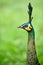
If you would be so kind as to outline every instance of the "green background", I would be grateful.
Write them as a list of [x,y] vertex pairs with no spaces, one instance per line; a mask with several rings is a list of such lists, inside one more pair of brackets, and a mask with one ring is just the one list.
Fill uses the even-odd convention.
[[36,49],[39,61],[41,65],[43,65],[43,0],[0,0],[0,65],[26,65],[26,53],[27,45],[28,35],[26,31],[21,29],[18,29],[17,27],[22,24],[26,22],[28,22],[28,15],[27,10],[28,12],[28,7],[27,7],[29,2],[31,2],[31,3],[33,7],[33,15],[32,13],[33,18],[32,23],[34,27],[35,31],[35,35]]

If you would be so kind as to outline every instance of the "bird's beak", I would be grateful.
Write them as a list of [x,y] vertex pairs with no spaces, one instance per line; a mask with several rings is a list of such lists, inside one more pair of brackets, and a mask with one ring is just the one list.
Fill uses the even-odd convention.
[[23,28],[23,26],[18,26],[18,28]]

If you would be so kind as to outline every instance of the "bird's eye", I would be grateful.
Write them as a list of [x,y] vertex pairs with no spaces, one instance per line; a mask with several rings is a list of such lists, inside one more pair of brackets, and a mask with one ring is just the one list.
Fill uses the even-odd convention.
[[28,27],[28,25],[25,25],[25,27]]

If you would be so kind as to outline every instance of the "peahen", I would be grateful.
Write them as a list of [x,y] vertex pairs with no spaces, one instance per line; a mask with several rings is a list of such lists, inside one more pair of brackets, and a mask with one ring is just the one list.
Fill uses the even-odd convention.
[[31,5],[31,4],[30,2],[28,7],[29,11],[28,10],[29,17],[29,22],[25,23],[18,27],[19,28],[25,29],[28,33],[28,38],[27,51],[27,60],[26,65],[40,65],[40,63],[39,63],[36,51],[35,46],[35,32],[31,22],[32,20],[32,16],[31,18],[32,13],[32,9],[33,9]]

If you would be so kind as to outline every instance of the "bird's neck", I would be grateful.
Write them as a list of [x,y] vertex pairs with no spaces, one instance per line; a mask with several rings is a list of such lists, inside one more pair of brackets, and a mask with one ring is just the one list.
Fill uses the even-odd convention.
[[39,65],[39,64],[36,51],[35,46],[35,33],[33,28],[29,33],[28,31],[28,38],[27,51],[27,65],[37,65],[35,64]]
[[35,33],[33,28],[29,33],[28,31],[28,39],[33,38],[31,39],[35,40]]
[[[33,51],[35,49],[35,33],[33,28],[28,34],[28,49],[31,51]],[[34,53],[35,52],[33,52],[33,53]],[[33,50],[32,50],[32,49],[33,49]]]

